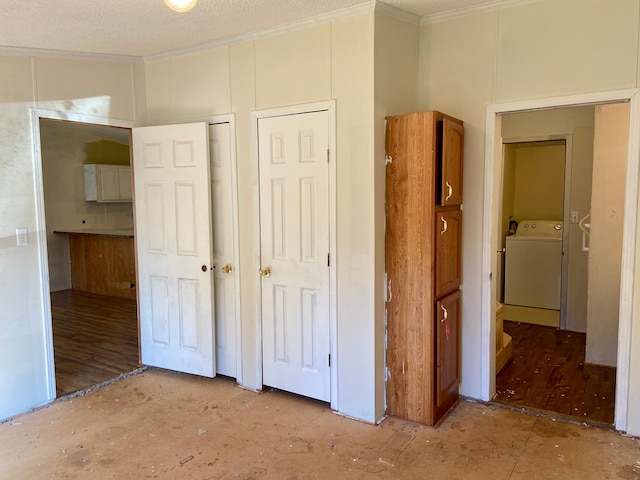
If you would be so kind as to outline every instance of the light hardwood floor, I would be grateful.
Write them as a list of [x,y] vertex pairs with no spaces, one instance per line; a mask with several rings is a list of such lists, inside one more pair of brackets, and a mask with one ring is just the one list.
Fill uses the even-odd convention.
[[124,373],[128,373],[139,367],[137,314],[135,300],[126,299],[71,290],[51,293],[54,349],[57,396],[63,396],[115,378]]

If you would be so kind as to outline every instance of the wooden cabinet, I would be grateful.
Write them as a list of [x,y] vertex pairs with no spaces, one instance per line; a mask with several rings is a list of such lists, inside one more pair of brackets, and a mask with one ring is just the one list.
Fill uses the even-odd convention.
[[85,201],[108,202],[132,202],[132,193],[131,170],[130,166],[97,164],[86,164],[84,167]]
[[388,413],[428,425],[434,425],[458,398],[459,374],[459,329],[461,313],[461,277],[462,169],[464,134],[462,122],[439,112],[422,112],[387,118],[386,242],[387,304],[387,395]]
[[71,266],[72,289],[87,292],[123,298],[136,299],[136,277],[134,240],[132,236],[106,235],[78,233],[69,233],[69,242]]

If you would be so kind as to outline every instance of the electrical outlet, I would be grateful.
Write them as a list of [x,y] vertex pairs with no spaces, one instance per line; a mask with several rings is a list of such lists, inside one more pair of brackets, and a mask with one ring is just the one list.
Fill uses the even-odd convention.
[[28,231],[26,227],[22,227],[20,228],[16,228],[16,241],[18,246],[21,246],[28,245]]
[[572,211],[571,214],[571,223],[578,223],[579,221],[579,212],[577,211]]

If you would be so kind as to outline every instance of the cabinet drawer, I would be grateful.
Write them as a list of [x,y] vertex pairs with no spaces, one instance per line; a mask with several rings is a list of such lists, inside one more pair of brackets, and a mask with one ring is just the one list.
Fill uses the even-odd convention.
[[438,298],[457,289],[460,285],[461,281],[461,228],[462,212],[457,209],[455,210],[441,211],[436,213],[435,237],[436,252],[435,250],[435,298]]

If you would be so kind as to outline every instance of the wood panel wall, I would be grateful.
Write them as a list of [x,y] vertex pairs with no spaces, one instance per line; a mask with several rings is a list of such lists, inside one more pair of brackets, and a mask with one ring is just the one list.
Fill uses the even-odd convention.
[[69,237],[71,264],[72,289],[87,292],[131,299],[136,299],[135,247],[133,237],[125,237],[90,234],[79,234],[71,233]]

